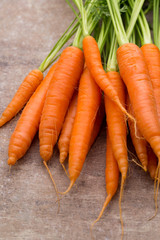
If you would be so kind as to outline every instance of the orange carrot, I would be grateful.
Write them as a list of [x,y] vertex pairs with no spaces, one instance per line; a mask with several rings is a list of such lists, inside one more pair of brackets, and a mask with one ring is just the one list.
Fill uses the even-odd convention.
[[44,161],[48,161],[51,157],[53,152],[53,148],[57,141],[69,104],[73,94],[75,87],[77,87],[84,64],[83,53],[79,48],[71,46],[66,48],[62,53],[56,67],[55,72],[49,87],[44,106],[41,119],[39,132],[40,146],[40,155]]
[[148,168],[147,166],[150,175],[153,180],[155,179],[156,175],[156,171],[158,163],[158,160],[156,156],[150,146],[147,147],[148,159]]
[[14,165],[18,159],[19,159],[24,156],[24,155],[29,148],[34,137],[38,129],[42,110],[44,103],[45,98],[49,85],[50,82],[53,76],[55,68],[56,65],[54,64],[44,79],[34,93],[25,107],[17,123],[17,125],[11,137],[9,145],[8,153],[9,157],[8,162],[9,165]]
[[80,82],[78,98],[78,102],[76,115],[72,131],[69,150],[69,167],[70,185],[66,192],[64,194],[68,192],[71,189],[79,175],[82,169],[88,150],[92,132],[96,117],[101,101],[101,92],[98,86],[95,82],[87,68],[85,68],[81,77]]
[[130,43],[129,44],[125,44],[120,47],[117,51],[117,56],[120,72],[123,79],[127,87],[130,99],[137,122],[137,125],[140,131],[151,147],[158,158],[158,163],[155,180],[155,188],[156,186],[156,180],[157,182],[157,188],[155,198],[155,209],[156,207],[155,216],[157,212],[157,199],[160,180],[159,181],[160,171],[160,121],[159,121],[153,89],[147,66],[141,49],[134,44]]
[[18,89],[15,95],[7,107],[2,114],[1,118],[0,119],[0,127],[4,125],[4,124],[12,119],[23,107],[27,102],[38,86],[41,82],[43,78],[43,74],[40,70],[36,69],[34,70],[32,70],[25,78]]
[[69,146],[71,135],[72,130],[75,117],[77,108],[78,95],[76,90],[73,96],[69,107],[68,110],[64,123],[62,129],[59,139],[58,143],[58,147],[60,152],[60,163],[63,164],[68,155],[69,150]]
[[113,86],[111,85],[109,80],[104,69],[103,68],[101,60],[101,57],[97,42],[96,41],[92,36],[86,36],[83,40],[83,47],[86,64],[92,76],[95,80],[99,87],[103,90],[105,95],[110,99],[116,103],[116,104],[121,110],[124,113],[131,119],[134,121],[135,121],[133,117],[129,114],[128,114],[126,110],[120,101]]
[[[105,96],[105,101],[106,117],[108,128],[108,132],[114,156],[118,164],[119,169],[121,173],[121,186],[119,202],[120,216],[122,228],[122,236],[123,234],[123,224],[121,210],[121,201],[123,192],[123,188],[125,180],[127,176],[128,164],[127,146],[126,139],[126,122],[123,114],[119,108],[115,105],[115,103]],[[112,85],[116,91],[119,98],[123,106],[125,106],[125,88],[120,76],[121,75],[117,72],[112,71],[107,73],[108,78],[109,78]]]
[[[58,145],[60,153],[60,163],[63,164],[69,152],[69,147],[72,130],[76,113],[77,105],[77,100],[78,95],[75,94],[70,104],[67,115],[64,122],[60,137],[58,143]],[[93,129],[89,146],[89,150],[95,141],[96,137],[97,137],[101,127],[105,115],[104,104],[102,99],[102,102],[98,111],[94,125]]]
[[130,99],[137,122],[138,127],[144,137],[150,144],[153,150],[160,160],[160,124],[158,118],[155,101],[153,93],[153,90],[149,75],[148,69],[145,62],[143,54],[140,48],[134,44],[130,43],[129,44],[125,44],[120,47],[117,51],[117,55],[118,63],[121,75],[127,87]]
[[[133,145],[135,149],[137,156],[141,163],[145,171],[147,171],[148,160],[147,147],[147,143],[145,139],[143,137],[138,128],[137,126],[135,130],[135,128],[134,123],[128,119],[128,121],[130,132],[131,137]],[[133,116],[134,116],[133,108],[132,108],[129,97],[127,94],[127,109],[129,113]]]
[[160,53],[159,49],[156,45],[152,44],[146,44],[141,47],[141,49],[142,51],[148,68],[150,77],[152,83],[156,104],[159,120],[160,122]]
[[105,172],[106,178],[106,186],[107,196],[101,211],[98,217],[93,223],[91,226],[91,231],[95,223],[99,221],[103,214],[105,209],[108,205],[111,200],[115,194],[117,190],[119,181],[119,170],[117,162],[114,156],[110,140],[109,135],[107,132],[107,136],[106,153],[106,168]]
[[96,117],[93,129],[91,136],[89,147],[89,150],[94,143],[100,131],[100,129],[102,125],[103,120],[104,120],[105,113],[104,100],[102,96],[101,103],[101,104],[96,116]]

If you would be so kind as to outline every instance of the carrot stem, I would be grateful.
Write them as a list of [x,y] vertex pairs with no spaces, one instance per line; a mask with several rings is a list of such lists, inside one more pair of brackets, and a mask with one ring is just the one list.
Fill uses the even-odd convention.
[[158,48],[160,49],[160,13],[159,15],[160,7],[160,0],[154,0],[153,3],[153,33],[154,41]]
[[127,34],[127,38],[129,38],[131,35],[133,30],[138,17],[144,3],[144,0],[136,0],[135,2],[131,1],[133,2],[132,15],[131,13],[130,23],[126,33]]
[[[140,31],[143,37],[142,36],[141,41],[142,45],[150,43],[152,43],[152,41],[149,25],[144,13],[142,9],[141,9],[140,13],[138,17],[138,28]],[[134,1],[132,0],[128,0],[130,6],[132,9],[134,5]],[[129,36],[129,27],[127,30],[127,36]]]
[[118,66],[117,62],[116,53],[118,45],[117,44],[117,40],[115,32],[113,29],[113,27],[111,24],[110,33],[111,42],[110,46],[110,50],[107,63],[107,70],[108,72],[112,71],[116,71],[118,70]]
[[55,58],[57,54],[60,50],[70,38],[74,35],[77,30],[77,28],[79,24],[79,22],[78,22],[73,26],[74,22],[75,24],[76,19],[77,18],[75,18],[64,33],[63,34],[54,46],[53,48],[46,58],[41,64],[39,68],[40,71],[44,72],[51,64],[52,62],[53,64],[53,59],[57,60],[55,59],[57,58]]

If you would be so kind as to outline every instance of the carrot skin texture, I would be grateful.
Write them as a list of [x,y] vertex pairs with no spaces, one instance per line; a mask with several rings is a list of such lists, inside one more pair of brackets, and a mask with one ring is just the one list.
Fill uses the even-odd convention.
[[[143,137],[138,128],[137,126],[135,131],[135,128],[134,123],[128,119],[128,123],[130,131],[130,133],[133,145],[135,149],[137,156],[145,170],[147,170],[148,160],[147,147],[147,143],[145,139]],[[127,96],[127,109],[129,113],[133,116],[134,116],[133,108],[132,107],[130,101],[129,96]],[[135,133],[136,130],[136,135]]]
[[82,169],[88,150],[92,132],[96,117],[97,112],[99,108],[101,101],[101,92],[98,86],[95,82],[87,68],[85,68],[81,77],[80,82],[78,98],[78,102],[76,115],[74,123],[70,142],[69,153],[69,173],[71,182],[75,182],[79,175]]
[[120,47],[117,51],[117,58],[121,76],[122,76],[124,82],[127,87],[130,99],[137,122],[137,125],[145,139],[149,142],[155,153],[160,158],[160,124],[158,118],[155,101],[153,93],[153,90],[149,75],[148,69],[145,62],[143,54],[140,48],[134,44],[130,43],[129,44],[125,44]]
[[27,102],[36,89],[39,85],[43,79],[43,74],[40,70],[36,69],[34,69],[27,75],[21,84],[13,98],[2,114],[1,118],[0,119],[0,127],[2,126],[13,118],[23,107]]
[[102,124],[103,121],[105,116],[105,111],[104,102],[103,98],[102,98],[100,107],[97,113],[96,118],[93,129],[91,136],[89,147],[89,150],[94,143],[100,131]]
[[[127,144],[126,143],[126,123],[124,114],[122,112],[115,103],[105,96],[106,119],[108,127],[108,132],[115,159],[116,159],[121,173],[124,179],[125,179],[127,175],[128,165]],[[122,81],[119,73],[117,72],[108,72],[107,74],[110,81],[112,85],[116,91],[119,98],[123,106],[125,106],[125,90],[123,81]]]
[[160,122],[160,53],[159,49],[156,45],[152,44],[146,44],[141,47],[141,49],[142,51],[148,68],[150,77],[152,83],[154,95],[156,103],[157,111],[159,119]]
[[60,163],[64,163],[64,162],[68,155],[69,150],[69,146],[71,135],[72,130],[76,113],[77,107],[78,98],[78,94],[77,91],[76,91],[72,98],[67,114],[64,122],[60,136],[58,142],[58,146],[60,154]]
[[[61,133],[58,143],[58,145],[60,153],[60,162],[63,163],[68,155],[69,151],[69,147],[71,135],[75,117],[76,115],[78,95],[74,95],[74,96],[71,103],[66,117],[65,120]],[[105,115],[104,103],[102,102],[98,111],[94,125],[93,129],[89,146],[89,150],[90,149],[98,135],[99,132]]]
[[109,138],[109,134],[107,132],[106,150],[106,167],[105,172],[106,186],[107,196],[104,203],[102,208],[98,217],[93,223],[91,226],[91,230],[93,228],[94,224],[98,222],[102,216],[105,210],[105,209],[108,205],[111,200],[115,194],[117,190],[119,181],[119,170],[118,165],[113,153],[111,143]]
[[54,64],[51,68],[46,76],[30,99],[22,112],[20,118],[17,123],[16,127],[11,137],[8,150],[8,157],[9,155],[8,164],[10,165],[14,165],[18,159],[22,158],[26,152],[29,148],[34,137],[38,129],[41,115],[46,95],[49,85],[50,82],[53,76],[56,64]]
[[48,161],[51,157],[53,153],[53,148],[57,141],[60,131],[62,127],[65,116],[71,99],[72,98],[75,87],[77,87],[80,76],[83,70],[84,60],[83,53],[79,48],[73,47],[67,47],[62,53],[57,64],[54,75],[49,87],[46,98],[44,106],[40,123],[39,135],[40,143],[40,155],[44,161]]
[[158,160],[156,156],[150,146],[147,147],[148,159],[148,171],[152,179],[154,180],[156,176],[156,172],[158,164]]
[[107,134],[106,158],[106,167],[105,174],[106,184],[106,188],[107,194],[111,196],[112,197],[114,196],[117,190],[119,182],[119,170],[118,165],[113,153],[111,142],[109,136],[109,134]]

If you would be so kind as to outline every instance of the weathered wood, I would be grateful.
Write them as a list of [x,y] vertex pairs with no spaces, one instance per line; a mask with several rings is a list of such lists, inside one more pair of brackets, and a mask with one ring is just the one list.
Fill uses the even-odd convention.
[[[40,158],[38,146],[38,139],[37,135],[30,149],[23,159],[13,166],[10,173],[7,163],[7,151],[9,139],[18,119],[18,115],[11,122],[0,129],[0,240],[40,240],[38,239],[47,240],[83,240],[90,239],[90,232],[89,228],[91,223],[98,215],[106,196],[105,183],[105,125],[89,154],[82,172],[77,182],[77,189],[75,186],[70,193],[62,198],[60,213],[57,215],[57,209],[56,196],[51,182]],[[1,71],[0,90],[0,113],[2,112],[11,99],[19,85],[27,73],[32,69],[38,66],[48,53],[58,38],[68,25],[73,18],[73,14],[67,5],[64,0],[41,0],[37,1],[31,0],[17,0],[13,1],[9,0],[0,0],[0,19],[1,23],[0,32],[0,67]],[[123,239],[130,240],[160,240],[160,211],[158,211],[158,216],[151,221],[147,221],[154,214],[153,187],[153,183],[148,174],[146,174],[134,164],[130,162],[130,169],[124,191],[122,206],[125,234]],[[121,229],[119,218],[118,200],[119,194],[119,190],[99,223],[95,226],[94,231],[96,239],[105,240],[111,240],[120,239]],[[58,187],[61,191],[66,189],[69,183],[59,163],[58,156],[59,158],[57,147],[51,160],[49,166],[54,176]]]

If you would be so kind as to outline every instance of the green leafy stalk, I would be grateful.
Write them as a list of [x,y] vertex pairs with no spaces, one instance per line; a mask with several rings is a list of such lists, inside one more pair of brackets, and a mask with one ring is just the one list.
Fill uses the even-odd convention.
[[145,0],[136,0],[134,4],[133,5],[131,17],[129,26],[127,30],[127,37],[129,38],[131,35],[134,28],[136,22],[139,15],[140,11],[142,8],[144,1]]
[[[143,10],[141,10],[137,20],[138,22],[138,26],[136,23],[136,28],[139,34],[141,40],[141,44],[143,45],[145,44],[152,43],[151,33],[150,30],[148,22],[144,13]],[[128,0],[128,2],[131,8],[133,8],[134,4],[134,1],[132,0]],[[129,38],[129,33],[127,28],[127,35]]]
[[102,21],[102,24],[101,29],[97,43],[99,48],[100,53],[102,53],[104,46],[106,42],[107,37],[109,30],[111,22],[111,19],[109,18],[108,17],[107,21]]
[[76,5],[81,15],[82,21],[82,25],[83,33],[84,37],[89,35],[88,31],[88,27],[87,16],[86,11],[83,5],[83,1],[81,0],[73,0],[73,1]]
[[118,45],[116,35],[114,29],[113,31],[113,26],[110,30],[110,35],[111,41],[110,50],[107,63],[107,69],[106,69],[108,72],[113,71],[117,71],[118,69],[117,59],[116,54]]
[[[132,33],[133,29],[134,29],[136,21],[142,6],[144,2],[144,0],[136,0],[132,9],[133,9],[133,13],[132,13],[129,27],[128,34],[125,32],[122,20],[120,13],[119,7],[118,5],[118,1],[114,0],[106,0],[108,5],[111,16],[115,31],[117,38],[117,40],[120,46],[124,44],[129,42],[128,39]],[[140,5],[141,7],[138,6]]]
[[109,10],[111,17],[112,21],[115,31],[119,45],[122,45],[129,42],[126,35],[123,24],[120,13],[119,9],[118,2],[114,0],[106,0],[108,5]]
[[160,49],[160,17],[159,13],[160,9],[160,0],[154,0],[153,5],[153,31],[154,41],[158,48]]
[[53,60],[57,59],[56,55],[57,55],[60,50],[65,44],[75,33],[79,24],[79,22],[78,22],[73,26],[74,22],[75,24],[76,19],[77,18],[75,18],[72,23],[71,23],[67,29],[57,42],[54,46],[51,51],[46,58],[41,64],[39,68],[40,71],[44,72],[53,62]]
[[[96,17],[98,16],[94,16],[94,12],[92,15],[92,11],[93,7],[97,0],[91,0],[89,4],[86,4],[86,12],[87,18],[88,30],[88,34],[91,34],[92,32],[95,28],[99,20],[100,19]],[[78,29],[75,37],[73,42],[73,46],[78,47],[82,49],[83,32],[81,24]]]

